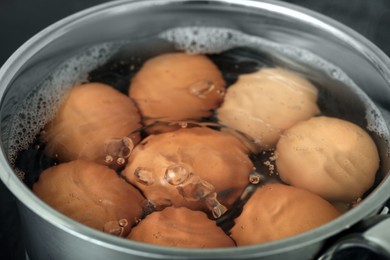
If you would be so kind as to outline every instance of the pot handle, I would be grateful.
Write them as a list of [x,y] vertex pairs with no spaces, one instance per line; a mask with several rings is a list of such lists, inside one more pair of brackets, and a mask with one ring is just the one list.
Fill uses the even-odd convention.
[[[382,214],[370,217],[358,224],[348,232],[348,235],[344,235],[322,253],[318,258],[318,260],[334,260],[357,259],[369,259],[386,260],[390,259],[390,214]],[[384,208],[388,211],[388,208]]]

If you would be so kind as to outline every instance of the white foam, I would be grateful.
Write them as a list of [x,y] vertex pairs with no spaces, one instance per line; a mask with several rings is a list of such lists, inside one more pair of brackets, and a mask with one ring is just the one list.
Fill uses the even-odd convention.
[[237,31],[232,30],[223,28],[197,27],[178,27],[180,28],[175,28],[162,32],[159,37],[173,43],[175,48],[185,51],[189,53],[198,53],[209,54],[218,53],[238,46],[237,40],[240,37],[241,33]]
[[8,141],[8,153],[10,162],[14,164],[18,151],[27,149],[41,129],[54,117],[57,108],[71,87],[84,81],[86,81],[88,73],[93,69],[107,61],[117,50],[116,44],[102,44],[93,47],[65,61],[47,78],[40,84],[33,89],[25,100],[16,110],[15,116],[11,119],[10,133]]

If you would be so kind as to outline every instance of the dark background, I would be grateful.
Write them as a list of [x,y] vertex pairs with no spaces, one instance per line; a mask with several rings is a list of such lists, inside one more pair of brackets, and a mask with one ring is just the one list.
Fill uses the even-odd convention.
[[[32,36],[49,25],[75,12],[108,1],[106,0],[0,0],[0,65],[2,65],[11,54],[22,44]],[[390,57],[390,33],[389,29],[390,23],[390,0],[285,0],[285,1],[305,7],[321,13],[341,22],[355,30],[373,42]],[[5,260],[24,259],[24,252],[22,240],[21,241],[17,212],[15,204],[15,200],[4,185],[0,182],[0,259]]]

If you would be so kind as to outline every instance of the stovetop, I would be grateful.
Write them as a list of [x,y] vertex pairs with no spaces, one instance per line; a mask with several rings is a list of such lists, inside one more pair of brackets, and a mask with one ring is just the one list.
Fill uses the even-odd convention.
[[[32,1],[26,0],[0,0],[0,33],[1,37],[0,54],[0,65],[2,65],[11,54],[24,42],[33,35],[52,23],[73,13],[91,6],[105,2],[107,0],[36,0]],[[390,34],[387,27],[390,23],[390,0],[377,0],[373,1],[359,0],[285,0],[285,2],[293,3],[319,12],[341,22],[355,30],[373,42],[390,57]],[[8,260],[19,260],[26,259],[20,232],[21,228],[19,224],[15,200],[5,186],[0,181],[0,259]]]

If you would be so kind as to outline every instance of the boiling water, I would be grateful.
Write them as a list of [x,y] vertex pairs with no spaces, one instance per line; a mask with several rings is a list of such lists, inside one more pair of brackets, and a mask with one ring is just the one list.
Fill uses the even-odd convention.
[[[78,55],[67,60],[34,90],[18,110],[11,122],[10,132],[15,134],[10,136],[8,143],[8,155],[17,172],[27,185],[31,187],[44,169],[58,163],[56,159],[47,157],[43,153],[44,144],[39,141],[38,135],[41,130],[53,117],[57,108],[66,94],[73,85],[84,82],[102,82],[110,85],[127,95],[128,88],[131,78],[140,68],[144,61],[158,54],[176,51],[182,51],[205,54],[219,67],[228,85],[234,83],[240,74],[254,72],[263,67],[275,66],[287,68],[301,74],[313,82],[319,88],[319,95],[318,104],[323,114],[330,116],[336,116],[353,122],[368,130],[370,134],[382,138],[386,138],[386,127],[380,117],[380,113],[372,102],[341,69],[310,52],[292,46],[280,44],[261,38],[244,34],[235,30],[216,28],[190,27],[186,28],[176,28],[163,32],[157,36],[135,42],[127,42],[96,45]],[[272,154],[268,154],[254,161],[258,169],[267,165],[266,170],[272,174],[274,168]],[[252,172],[250,179],[253,184],[261,183],[262,176]]]

